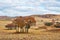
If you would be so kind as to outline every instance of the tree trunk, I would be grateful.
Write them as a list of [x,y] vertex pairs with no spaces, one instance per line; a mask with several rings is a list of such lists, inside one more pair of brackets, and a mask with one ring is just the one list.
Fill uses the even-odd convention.
[[25,32],[28,33],[28,28],[25,28]]
[[19,32],[19,27],[16,27],[16,32]]
[[22,28],[22,32],[24,32],[24,28]]
[[25,31],[24,30],[23,28],[20,28],[20,31],[21,33]]

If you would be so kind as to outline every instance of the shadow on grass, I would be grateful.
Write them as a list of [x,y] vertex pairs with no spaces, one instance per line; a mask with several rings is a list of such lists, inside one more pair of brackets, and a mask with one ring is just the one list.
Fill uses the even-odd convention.
[[10,34],[29,34],[31,33],[21,32],[15,32],[11,33],[7,33]]
[[3,29],[6,30],[11,30],[9,29]]
[[47,30],[46,32],[58,33],[59,32],[60,34],[60,30]]
[[6,30],[16,30],[14,29],[3,29]]

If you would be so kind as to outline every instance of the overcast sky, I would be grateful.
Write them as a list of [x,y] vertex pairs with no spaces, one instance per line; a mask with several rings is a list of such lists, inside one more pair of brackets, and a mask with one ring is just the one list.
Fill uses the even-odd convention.
[[35,14],[60,14],[60,0],[0,0],[0,16],[25,16]]

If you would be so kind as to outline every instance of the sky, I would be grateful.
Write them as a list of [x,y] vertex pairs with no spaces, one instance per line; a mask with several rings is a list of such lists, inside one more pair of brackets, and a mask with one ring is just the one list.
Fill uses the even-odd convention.
[[0,16],[25,16],[39,14],[37,15],[48,14],[60,14],[60,0],[0,0]]

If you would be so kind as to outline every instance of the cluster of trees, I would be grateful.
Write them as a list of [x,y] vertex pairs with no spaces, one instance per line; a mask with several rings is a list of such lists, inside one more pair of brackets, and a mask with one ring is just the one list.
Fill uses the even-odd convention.
[[34,17],[29,16],[25,17],[19,16],[21,17],[18,17],[12,21],[12,24],[8,24],[7,23],[6,28],[13,29],[13,28],[16,29],[16,32],[24,32],[24,28],[26,33],[27,31],[27,34],[29,29],[32,25],[36,25],[36,21]]

